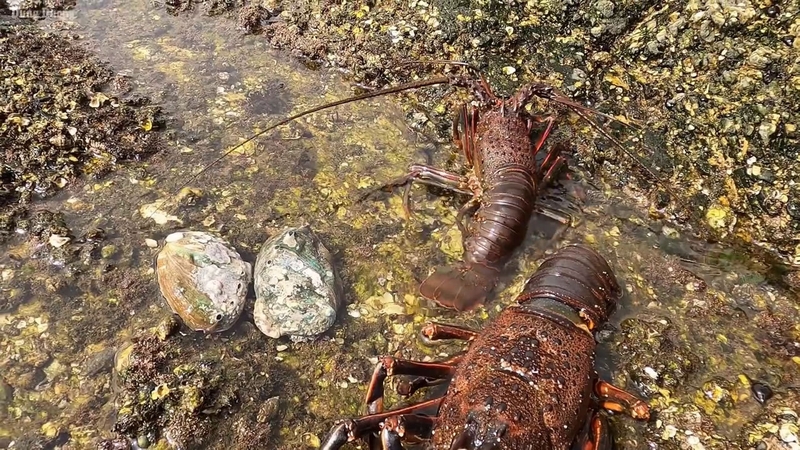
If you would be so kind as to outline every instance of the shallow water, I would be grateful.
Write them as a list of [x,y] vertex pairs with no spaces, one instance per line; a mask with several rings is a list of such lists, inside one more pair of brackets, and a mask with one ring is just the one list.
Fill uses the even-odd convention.
[[[419,188],[412,191],[416,220],[405,219],[399,193],[379,193],[359,202],[364,191],[401,175],[415,161],[459,171],[461,159],[449,143],[439,143],[407,125],[419,119],[392,97],[363,102],[308,116],[248,145],[188,184],[202,192],[197,203],[175,202],[173,195],[193,173],[254,132],[292,112],[353,93],[336,72],[310,70],[287,56],[271,51],[258,36],[245,36],[231,20],[197,14],[172,17],[145,0],[83,2],[74,13],[48,18],[41,26],[82,36],[79,42],[131,78],[135,93],[152,97],[169,115],[164,152],[147,161],[126,166],[110,177],[68,189],[37,207],[63,212],[76,239],[68,245],[79,251],[92,243],[79,240],[93,227],[105,230],[100,246],[115,245],[112,256],[68,258],[48,247],[19,238],[2,246],[3,295],[15,296],[18,309],[0,314],[3,376],[14,391],[0,428],[0,443],[36,439],[50,446],[90,447],[94,439],[113,436],[111,429],[123,405],[108,355],[172,315],[158,292],[152,265],[158,249],[145,243],[179,229],[209,230],[223,235],[251,262],[263,240],[283,227],[310,223],[332,250],[343,277],[347,305],[334,328],[316,343],[296,344],[268,339],[255,329],[248,311],[232,331],[206,337],[184,329],[165,344],[170,350],[162,371],[171,374],[177,366],[202,367],[212,380],[204,413],[192,415],[188,426],[166,410],[147,420],[151,427],[197,427],[207,448],[227,448],[254,439],[267,448],[313,448],[336,419],[357,414],[377,355],[396,354],[410,358],[439,359],[457,350],[459,346],[424,347],[416,336],[422,323],[433,319],[479,327],[512,300],[544,254],[572,241],[590,244],[608,258],[626,292],[612,323],[601,335],[599,373],[649,398],[659,418],[646,425],[621,416],[613,419],[618,448],[747,448],[747,424],[775,422],[752,397],[741,375],[770,385],[786,408],[796,407],[800,348],[797,297],[769,280],[776,269],[746,254],[696,240],[650,218],[630,198],[604,189],[601,181],[588,182],[580,172],[550,191],[545,203],[572,215],[573,226],[554,239],[557,223],[537,215],[525,245],[518,251],[486,309],[460,315],[431,306],[415,294],[418,283],[431,268],[460,255],[460,239],[453,222],[462,199]],[[266,426],[257,419],[266,400],[278,396],[281,412]],[[148,204],[160,210],[150,217],[140,211]],[[675,364],[691,358],[692,368],[676,369]],[[155,441],[170,433],[149,435]]]

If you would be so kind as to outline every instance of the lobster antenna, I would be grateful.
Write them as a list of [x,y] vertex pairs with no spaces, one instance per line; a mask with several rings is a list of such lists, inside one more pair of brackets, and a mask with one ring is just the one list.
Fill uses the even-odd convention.
[[[445,76],[441,76],[430,79],[412,82],[347,98],[317,106],[300,112],[286,118],[249,137],[249,138],[226,151],[220,156],[204,167],[197,173],[193,175],[176,189],[170,197],[173,197],[184,188],[215,165],[232,153],[243,146],[268,132],[299,118],[319,111],[349,103],[417,88],[449,83],[450,79]],[[153,210],[147,218],[148,219],[169,199],[163,199]],[[258,156],[260,152],[253,155]]]
[[[548,99],[564,105],[576,112],[580,111],[586,114],[591,114],[599,116],[615,122],[621,123],[625,126],[632,128],[641,129],[633,124],[622,121],[615,117],[592,108],[580,104],[566,96],[555,91],[551,91],[546,97]],[[580,116],[588,121],[590,120],[584,116]],[[593,127],[597,128],[597,125],[593,123]]]
[[[579,109],[585,112],[605,118],[609,120],[621,123],[625,126],[638,129],[639,127],[632,123],[624,122],[613,116],[609,115],[597,110],[580,104],[568,97],[553,90],[546,95],[547,99],[560,103],[573,109]],[[400,63],[399,67],[410,65],[432,64],[441,65],[456,65],[465,67],[472,71],[479,76],[482,86],[492,99],[499,100],[496,96],[480,70],[472,64],[465,62],[453,60],[431,60],[429,61],[408,61]]]
[[494,93],[481,71],[478,68],[471,64],[466,62],[453,60],[431,60],[427,61],[408,61],[400,63],[399,67],[410,65],[432,64],[437,65],[456,65],[465,67],[474,72],[480,79],[482,87],[489,95],[493,100],[498,100],[498,98]]
[[669,194],[673,198],[694,217],[697,219],[691,208],[688,207],[680,197],[676,195],[674,191],[666,184],[663,179],[645,164],[634,154],[623,145],[619,140],[615,138],[589,117],[582,108],[571,108],[570,109],[587,122],[598,132],[603,136],[610,141],[625,154],[632,159],[665,189]]

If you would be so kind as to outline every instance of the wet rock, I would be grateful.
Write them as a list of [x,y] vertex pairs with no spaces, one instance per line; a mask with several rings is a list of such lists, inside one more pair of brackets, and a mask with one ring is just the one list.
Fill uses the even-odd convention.
[[787,284],[796,290],[800,291],[800,271],[793,271],[784,275],[784,279]]
[[208,434],[211,423],[207,418],[201,418],[185,413],[179,413],[171,419],[164,431],[164,436],[168,442],[172,444],[173,448],[187,449],[188,448],[204,448],[204,437]]
[[[157,134],[150,131],[158,120],[158,108],[147,107],[113,106],[110,100],[94,109],[90,105],[90,98],[94,98],[96,89],[114,79],[114,72],[84,50],[55,33],[49,34],[35,27],[11,26],[0,29],[2,79],[6,81],[0,89],[0,107],[3,111],[3,122],[0,126],[0,146],[4,151],[0,159],[0,233],[13,228],[16,219],[25,214],[26,207],[34,198],[49,196],[71,183],[81,174],[98,177],[112,170],[118,162],[150,155],[159,149]],[[41,9],[43,2],[24,2],[20,9]],[[60,9],[65,4],[75,2],[47,1]],[[152,124],[147,131],[143,127],[144,122]]]
[[93,377],[110,370],[114,365],[114,361],[116,353],[116,349],[112,347],[95,352],[86,358],[83,364],[82,373],[87,377]]
[[59,212],[53,212],[45,210],[41,210],[32,214],[27,218],[19,220],[17,223],[18,228],[40,238],[41,240],[46,241],[55,236],[61,238],[71,236],[71,233],[65,222],[63,214]]
[[740,440],[750,448],[779,449],[795,449],[800,447],[800,422],[797,411],[800,410],[800,405],[796,392],[792,392],[787,395],[777,395],[766,407],[764,412],[746,424],[742,428]]
[[244,7],[239,13],[239,17],[238,24],[240,28],[251,34],[260,32],[270,18],[270,13],[263,6],[256,4],[251,4]]
[[157,274],[161,292],[174,312],[178,314],[189,327],[196,331],[213,332],[225,331],[235,323],[244,308],[246,294],[251,278],[251,265],[243,261],[238,253],[220,238],[201,232],[177,232],[166,237],[166,244],[159,254],[157,261]]
[[308,226],[286,230],[266,242],[259,253],[255,268],[255,290],[257,299],[255,304],[254,317],[256,325],[267,336],[276,338],[288,334],[293,340],[304,340],[312,338],[324,332],[335,322],[338,309],[341,303],[342,289],[329,251]]
[[6,382],[0,377],[0,405],[5,405],[10,403],[13,397],[13,389],[10,384]]
[[97,446],[97,450],[130,450],[131,446],[129,439],[120,438],[118,439],[106,439],[99,442]]
[[253,423],[253,421],[245,417],[240,417],[234,424],[234,438],[235,448],[245,450],[255,450],[263,448],[263,442],[270,442],[273,431],[273,427],[268,423],[264,424],[258,423]]
[[634,318],[622,321],[621,332],[617,336],[618,341],[617,348],[624,359],[623,364],[633,381],[648,395],[658,392],[659,388],[668,388],[673,389],[681,385],[695,369],[698,363],[696,358],[687,347],[681,344],[673,327],[667,319],[660,319],[650,322]]
[[732,394],[733,387],[732,383],[726,381],[721,379],[715,379],[704,383],[701,390],[697,392],[695,399],[695,404],[704,410],[706,414],[712,414],[718,408],[723,409],[732,409],[734,401]]
[[121,384],[130,386],[141,385],[152,382],[159,371],[165,363],[168,357],[164,344],[154,336],[149,336],[125,343],[120,346],[114,356],[114,374]]

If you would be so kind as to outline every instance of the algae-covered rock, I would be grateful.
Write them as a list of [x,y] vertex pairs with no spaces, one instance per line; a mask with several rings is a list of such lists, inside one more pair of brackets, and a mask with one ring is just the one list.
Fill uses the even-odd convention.
[[[17,229],[26,230],[32,235],[61,234],[53,227],[59,223],[48,219],[43,230],[37,223],[50,216],[57,218],[58,213],[34,213],[30,205],[35,199],[52,195],[75,181],[82,174],[96,179],[115,169],[119,162],[147,157],[160,149],[158,130],[161,122],[159,107],[147,105],[148,99],[143,97],[136,103],[130,102],[114,89],[122,78],[106,64],[69,38],[34,27],[25,26],[22,20],[0,27],[0,80],[0,103],[3,113],[0,122],[0,146],[4,151],[0,159],[0,238],[12,237]],[[10,7],[21,17],[35,16],[51,9],[66,9],[75,4],[75,0],[33,1],[0,1],[0,13],[11,14]],[[102,105],[91,107],[91,98],[106,97]],[[142,123],[151,123],[149,131],[143,128]],[[101,87],[107,88],[104,94],[96,91]],[[30,217],[25,217],[30,208]]]
[[257,257],[254,274],[256,298],[254,317],[256,325],[267,336],[276,338],[288,334],[294,340],[306,340],[326,331],[335,321],[342,296],[342,289],[329,251],[308,226],[286,230],[266,242]]
[[158,255],[157,264],[157,275],[161,291],[173,311],[179,315],[187,325],[196,331],[217,332],[227,330],[236,322],[244,307],[246,294],[251,278],[251,265],[241,259],[240,255],[225,242],[219,238],[203,232],[177,232],[169,235],[166,239],[166,245]]
[[778,395],[770,405],[757,417],[743,427],[740,436],[741,443],[748,448],[767,449],[795,449],[800,448],[800,421],[798,413],[800,406],[796,390],[792,390],[785,395]]
[[635,318],[630,318],[621,323],[621,332],[617,335],[619,351],[626,355],[623,366],[636,385],[648,395],[652,395],[658,392],[660,387],[674,389],[681,385],[697,367],[699,363],[697,358],[679,338],[676,331],[668,320],[664,319],[653,321],[647,321]]

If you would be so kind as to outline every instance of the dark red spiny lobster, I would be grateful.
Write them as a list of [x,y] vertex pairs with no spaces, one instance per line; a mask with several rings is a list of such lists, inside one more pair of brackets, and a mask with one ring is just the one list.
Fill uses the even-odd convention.
[[[404,205],[409,216],[408,195],[412,182],[417,181],[471,195],[471,199],[458,212],[456,222],[464,239],[464,260],[450,267],[440,267],[420,284],[420,294],[442,305],[460,310],[468,310],[480,305],[491,290],[500,271],[514,250],[523,241],[539,192],[563,164],[564,160],[559,154],[562,148],[558,145],[551,147],[544,157],[537,157],[555,122],[555,117],[528,114],[524,106],[535,96],[570,102],[561,98],[548,85],[532,84],[524,87],[508,99],[497,98],[485,82],[476,83],[463,80],[486,107],[464,106],[454,121],[453,140],[465,155],[473,173],[464,176],[421,165],[412,166],[409,174],[394,182],[390,186],[407,184]],[[476,211],[468,228],[463,223],[464,217],[471,209]],[[542,130],[532,139],[532,129],[535,123],[545,124]]]
[[[602,134],[622,149],[622,145],[587,117],[588,113],[611,117],[578,104],[543,83],[533,83],[523,87],[508,99],[497,98],[481,75],[478,80],[463,76],[442,76],[360,95],[316,107],[291,116],[269,127],[229,150],[185,183],[182,187],[238,148],[261,135],[302,116],[347,103],[421,87],[444,84],[470,89],[481,107],[464,105],[454,121],[453,138],[464,153],[473,173],[464,176],[421,165],[412,165],[409,174],[381,188],[406,184],[404,207],[410,216],[409,193],[413,181],[441,187],[473,196],[458,212],[456,221],[464,239],[464,260],[449,267],[440,267],[420,284],[420,294],[444,306],[462,310],[471,309],[483,303],[487,295],[493,288],[500,271],[514,250],[523,240],[540,190],[564,163],[559,145],[551,147],[544,156],[539,153],[555,122],[555,117],[530,114],[524,106],[535,97],[551,100],[568,107],[586,120]],[[463,223],[464,216],[474,209],[474,215],[468,229]],[[532,128],[535,123],[543,124],[542,130],[532,139]],[[459,64],[478,72],[467,64],[450,61],[429,61],[428,63]]]
[[[360,439],[369,441],[370,450],[402,450],[402,442],[429,441],[428,450],[611,450],[613,443],[601,409],[627,413],[637,419],[649,420],[649,408],[646,403],[598,378],[594,370],[595,350],[594,331],[608,319],[620,294],[620,289],[606,261],[592,249],[569,245],[546,260],[530,278],[514,304],[508,307],[480,333],[457,327],[435,324],[427,324],[421,332],[427,340],[458,339],[470,341],[468,352],[444,362],[427,363],[384,357],[378,363],[367,391],[366,400],[369,416],[338,422],[321,446],[321,450],[337,450],[348,442]],[[388,376],[412,376],[398,385],[398,392],[408,397],[417,389],[450,381],[445,396],[391,411],[383,411],[384,381]],[[433,416],[423,414],[428,408],[436,412]]]

